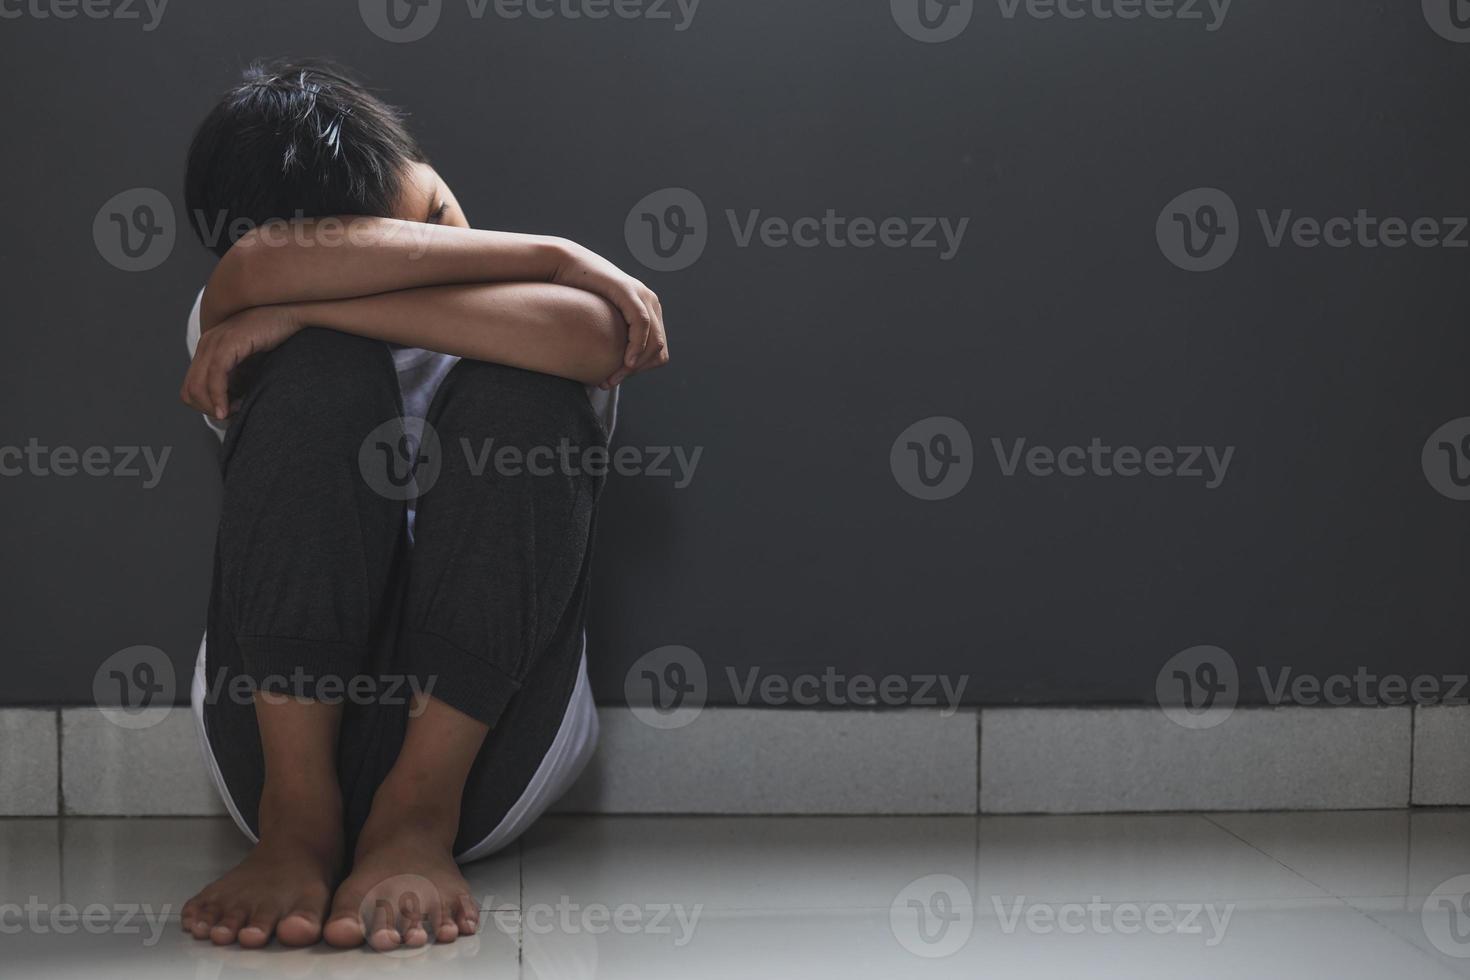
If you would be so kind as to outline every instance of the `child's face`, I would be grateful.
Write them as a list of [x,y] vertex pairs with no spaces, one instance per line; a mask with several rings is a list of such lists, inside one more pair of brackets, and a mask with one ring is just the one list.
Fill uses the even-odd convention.
[[424,163],[412,163],[405,175],[399,203],[393,216],[397,219],[468,228],[468,223],[455,197],[433,168]]

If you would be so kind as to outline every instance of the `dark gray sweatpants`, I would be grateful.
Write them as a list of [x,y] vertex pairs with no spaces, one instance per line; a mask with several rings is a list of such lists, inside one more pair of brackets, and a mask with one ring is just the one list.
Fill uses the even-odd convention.
[[349,840],[355,841],[380,783],[398,754],[409,718],[412,685],[491,727],[466,786],[456,854],[485,840],[523,795],[561,729],[579,676],[595,514],[603,478],[566,468],[496,466],[495,452],[510,445],[524,455],[537,447],[605,445],[606,439],[580,383],[468,359],[455,364],[438,390],[426,419],[440,440],[438,479],[419,497],[411,547],[404,508],[359,462],[368,434],[403,414],[391,353],[384,343],[320,329],[307,329],[264,357],[222,446],[223,500],[216,546],[204,670],[203,722],[210,752],[241,820],[257,835],[264,766],[252,698],[239,695],[257,685],[345,704],[339,763]]

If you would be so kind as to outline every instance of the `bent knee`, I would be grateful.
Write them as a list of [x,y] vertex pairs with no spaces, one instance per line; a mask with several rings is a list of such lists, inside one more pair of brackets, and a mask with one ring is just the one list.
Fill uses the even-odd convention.
[[387,345],[380,341],[322,328],[305,328],[263,357],[260,370],[261,379],[280,386],[291,386],[324,394],[329,391],[350,391],[395,378],[392,356]]
[[357,418],[365,410],[393,406],[396,378],[391,352],[383,342],[320,328],[307,328],[267,355],[260,367],[258,384],[262,396],[278,411],[296,411],[311,415],[344,415]]
[[587,445],[605,441],[583,383],[545,374],[491,363],[465,359],[457,363],[446,378],[428,414],[437,429],[459,434],[495,435],[502,443],[538,443],[566,438]]
[[227,451],[235,450],[234,442],[268,443],[279,449],[297,446],[333,449],[355,445],[375,426],[400,414],[396,376],[391,353],[383,342],[319,328],[307,328],[262,357],[254,372],[238,417],[230,428],[234,438],[227,438]]

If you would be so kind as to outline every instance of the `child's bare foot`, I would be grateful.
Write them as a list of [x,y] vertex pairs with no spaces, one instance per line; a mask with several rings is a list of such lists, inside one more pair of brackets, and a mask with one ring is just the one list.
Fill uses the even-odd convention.
[[307,798],[270,798],[261,800],[261,840],[240,864],[190,899],[181,910],[182,928],[201,940],[208,938],[218,946],[237,942],[244,947],[264,947],[274,934],[284,945],[301,946],[317,943],[333,886],[340,875],[343,846],[340,805],[333,786],[330,791]]
[[479,927],[479,907],[453,858],[452,850],[458,822],[459,800],[455,798],[424,802],[433,797],[413,787],[394,788],[392,776],[375,795],[373,807],[362,832],[351,873],[337,891],[323,936],[328,944],[340,947],[357,947],[365,941],[375,950],[388,951],[403,945],[418,947],[433,941],[452,942],[460,935],[473,935]]

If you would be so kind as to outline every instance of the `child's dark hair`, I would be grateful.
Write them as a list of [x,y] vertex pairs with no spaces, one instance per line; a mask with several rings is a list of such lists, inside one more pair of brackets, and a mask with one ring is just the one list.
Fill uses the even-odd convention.
[[407,165],[427,159],[404,125],[402,112],[375,97],[341,68],[321,60],[254,63],[208,114],[193,137],[188,154],[185,181],[185,206],[200,241],[221,256],[241,234],[270,220],[352,214],[386,216],[392,213]]

